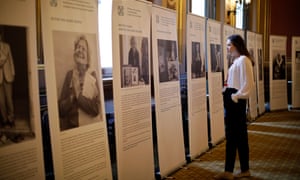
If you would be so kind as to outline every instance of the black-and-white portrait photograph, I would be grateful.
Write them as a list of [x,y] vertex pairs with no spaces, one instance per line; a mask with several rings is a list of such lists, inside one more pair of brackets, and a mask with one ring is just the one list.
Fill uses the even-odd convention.
[[211,58],[211,71],[214,72],[222,72],[223,68],[223,63],[221,55],[221,45],[219,44],[210,44]]
[[205,63],[204,58],[201,53],[201,46],[200,42],[192,42],[192,59],[191,68],[192,74],[191,72],[192,78],[196,78],[205,77]]
[[142,37],[122,35],[120,35],[120,45],[121,79],[121,86],[122,88],[135,86],[142,85],[149,85],[150,78],[149,75],[149,43],[148,38]]
[[0,25],[0,114],[0,147],[13,144],[18,143],[35,138],[35,134],[31,125],[31,111],[32,105],[30,100],[29,89],[28,62],[27,31],[26,27],[14,26]]
[[139,75],[138,70],[140,70],[136,67],[128,66],[123,66],[122,69],[122,87],[130,87],[138,85],[139,81],[139,77],[138,77]]
[[56,77],[57,92],[60,129],[62,131],[102,121],[102,117],[100,97],[101,95],[99,85],[99,78],[98,61],[96,35],[94,34],[90,34],[60,31],[53,31],[53,43]]
[[284,52],[282,51],[274,50],[272,59],[273,59],[272,63],[273,73],[273,80],[281,80],[286,78],[286,56]]
[[300,64],[300,51],[296,51],[295,54],[295,63]]
[[258,65],[259,80],[262,81],[263,79],[263,61],[262,50],[260,47],[257,51]]
[[254,59],[254,49],[253,48],[249,48],[249,53],[251,58]]
[[162,82],[175,81],[179,80],[179,72],[178,65],[177,52],[177,48],[176,41],[158,39],[158,44],[157,49],[158,47],[158,53],[159,77],[159,81]]

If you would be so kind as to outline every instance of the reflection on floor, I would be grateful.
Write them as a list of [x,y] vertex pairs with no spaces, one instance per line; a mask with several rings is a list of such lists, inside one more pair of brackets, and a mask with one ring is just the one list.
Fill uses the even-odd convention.
[[[250,151],[250,170],[252,176],[247,179],[256,180],[300,180],[300,112],[292,111],[279,111],[277,112],[270,112],[266,113],[253,122],[248,127]],[[224,171],[225,140],[190,163],[172,174],[167,178],[174,178],[178,180],[201,180],[212,179],[217,174]],[[239,172],[239,163],[237,159],[235,167],[235,172]]]

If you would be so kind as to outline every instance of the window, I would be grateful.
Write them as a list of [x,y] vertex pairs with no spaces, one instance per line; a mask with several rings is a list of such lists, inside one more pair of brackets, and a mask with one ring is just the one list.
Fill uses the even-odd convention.
[[205,15],[205,0],[191,0],[191,11],[192,13],[197,15],[202,16],[204,17]]
[[98,22],[99,28],[98,26],[99,36],[100,55],[103,78],[110,77],[112,76],[112,0],[99,0],[98,7]]
[[238,28],[242,29],[243,27],[243,12],[244,8],[242,3],[236,3],[236,28]]

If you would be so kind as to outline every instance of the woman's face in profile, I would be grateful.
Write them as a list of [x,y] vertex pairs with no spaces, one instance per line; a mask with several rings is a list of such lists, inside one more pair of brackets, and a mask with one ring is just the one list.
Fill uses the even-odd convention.
[[80,64],[84,64],[84,65],[88,64],[87,51],[87,45],[85,41],[84,40],[80,40],[76,46],[74,54],[75,62]]
[[227,49],[228,54],[234,57],[237,57],[238,56],[238,52],[236,48],[231,42],[229,39],[228,39],[226,43]]

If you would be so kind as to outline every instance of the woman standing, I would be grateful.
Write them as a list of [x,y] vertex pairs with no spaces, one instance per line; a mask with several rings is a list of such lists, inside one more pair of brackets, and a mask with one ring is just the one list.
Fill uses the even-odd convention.
[[237,150],[239,157],[241,172],[236,175],[237,178],[246,177],[250,176],[249,165],[249,154],[248,135],[247,131],[246,108],[246,103],[249,96],[254,87],[253,66],[254,64],[246,47],[244,41],[241,36],[237,35],[232,35],[227,38],[227,50],[230,55],[234,57],[234,60],[228,71],[228,78],[225,83],[227,86],[223,93],[225,113],[225,125],[226,147],[225,172],[224,172],[214,177],[217,179],[234,179],[233,173],[236,155]]

